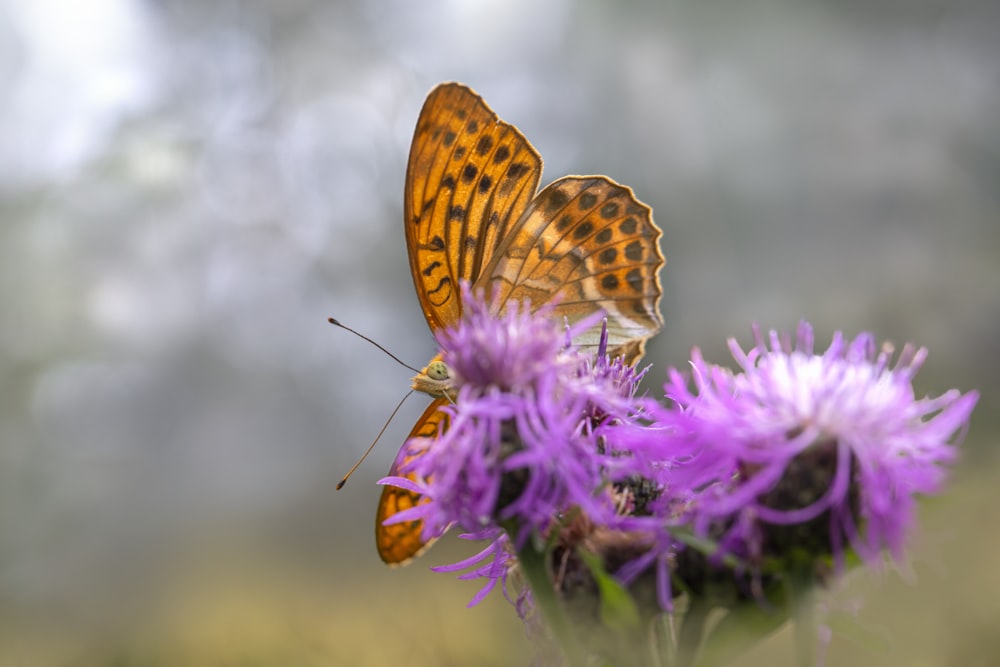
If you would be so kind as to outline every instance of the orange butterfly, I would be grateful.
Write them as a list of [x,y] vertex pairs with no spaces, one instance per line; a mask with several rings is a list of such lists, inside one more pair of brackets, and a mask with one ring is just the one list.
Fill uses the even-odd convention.
[[[636,200],[631,189],[603,176],[570,176],[558,179],[537,193],[542,167],[541,156],[516,127],[501,121],[476,92],[458,83],[444,83],[430,92],[419,116],[411,146],[404,190],[404,224],[412,277],[427,322],[434,331],[456,324],[462,313],[460,281],[468,281],[476,291],[495,296],[494,312],[503,313],[508,303],[529,300],[533,309],[557,299],[553,315],[573,323],[601,310],[606,314],[610,349],[633,362],[641,356],[645,341],[663,325],[658,306],[661,293],[658,273],[664,262],[659,246],[660,230],[652,221],[650,208]],[[422,537],[420,520],[384,526],[382,521],[421,502],[421,495],[397,487],[384,486],[376,516],[376,548],[383,561],[393,566],[407,563],[430,545]],[[448,426],[448,415],[439,409],[455,396],[449,370],[438,355],[413,379],[412,388],[436,397],[417,422],[408,437],[435,437]],[[577,345],[596,347],[601,333],[597,325],[574,340]],[[388,474],[395,475],[409,457],[404,446]]]

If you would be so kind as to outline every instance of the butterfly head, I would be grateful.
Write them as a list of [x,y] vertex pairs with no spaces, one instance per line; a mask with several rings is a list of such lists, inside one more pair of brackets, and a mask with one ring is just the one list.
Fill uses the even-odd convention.
[[440,398],[448,398],[454,401],[456,396],[456,391],[454,385],[454,374],[451,368],[442,360],[441,355],[437,355],[412,379],[411,384],[412,389]]

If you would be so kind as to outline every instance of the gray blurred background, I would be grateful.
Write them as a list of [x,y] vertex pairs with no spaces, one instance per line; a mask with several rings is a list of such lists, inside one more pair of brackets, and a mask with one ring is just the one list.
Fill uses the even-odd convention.
[[[979,388],[982,398],[949,493],[922,505],[922,525],[902,573],[854,574],[837,594],[828,665],[993,665],[1000,652],[1000,514],[995,498],[1000,304],[1000,8],[985,1],[752,2],[378,1],[359,3],[279,0],[248,2],[0,0],[0,665],[523,665],[528,655],[520,623],[499,594],[471,611],[463,607],[479,586],[426,569],[470,555],[475,547],[450,538],[406,570],[385,569],[371,546],[376,486],[426,399],[410,398],[371,458],[340,493],[333,486],[365,448],[406,388],[410,374],[366,343],[324,323],[333,314],[419,366],[435,351],[408,274],[401,223],[403,175],[410,137],[425,93],[440,80],[465,81],[526,135],[547,160],[543,183],[569,173],[603,173],[632,186],[663,228],[665,329],[648,348],[656,392],[666,365],[685,365],[692,344],[722,363],[729,335],[747,343],[750,322],[786,329],[806,317],[824,347],[835,329],[929,346],[931,356],[916,384],[919,394]],[[790,664],[792,641],[786,630],[756,649],[743,664]]]

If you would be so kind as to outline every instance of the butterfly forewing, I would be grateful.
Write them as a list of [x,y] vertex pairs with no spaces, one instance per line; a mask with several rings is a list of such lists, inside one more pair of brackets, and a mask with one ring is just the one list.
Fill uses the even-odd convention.
[[[397,487],[387,485],[383,487],[377,511],[375,529],[377,550],[382,560],[389,565],[402,565],[415,557],[433,542],[422,539],[422,521],[412,521],[386,525],[382,525],[386,519],[421,502],[422,496],[411,491]],[[446,399],[436,399],[425,411],[415,424],[408,438],[422,437],[437,438],[448,425],[448,415],[439,409],[447,403]],[[389,472],[389,476],[400,476],[415,479],[414,473],[400,472],[400,467],[413,458],[405,444],[398,454]]]
[[434,330],[456,323],[460,315],[459,280],[474,282],[536,193],[541,171],[541,157],[516,128],[500,120],[478,95],[465,86],[451,83],[438,86],[429,95],[420,114],[411,147],[404,192],[404,222],[412,275],[425,316]]
[[[489,294],[497,294],[497,309],[502,310],[508,303],[530,301],[534,309],[544,303],[555,302],[554,316],[576,322],[601,309],[607,314],[610,349],[634,361],[641,354],[643,341],[653,335],[663,324],[658,308],[661,291],[658,272],[664,261],[659,245],[660,231],[653,222],[650,208],[636,199],[631,189],[602,176],[582,177],[573,176],[560,179],[547,186],[530,202],[526,211],[496,252],[479,281]],[[596,346],[600,332],[596,326],[574,340],[579,346]]]

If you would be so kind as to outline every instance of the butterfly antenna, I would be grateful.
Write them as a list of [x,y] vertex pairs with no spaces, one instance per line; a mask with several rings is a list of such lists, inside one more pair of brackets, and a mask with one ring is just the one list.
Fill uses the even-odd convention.
[[393,418],[401,407],[403,403],[413,392],[411,389],[400,401],[378,433],[371,445],[349,471],[336,486],[336,489],[339,490],[345,485],[348,479],[360,466],[365,459],[372,451]]
[[390,352],[384,347],[370,338],[354,330],[340,322],[331,316],[328,320],[329,323],[341,328],[357,336],[370,343],[376,347],[403,366],[415,373],[419,373],[420,371],[399,359],[399,358]]

